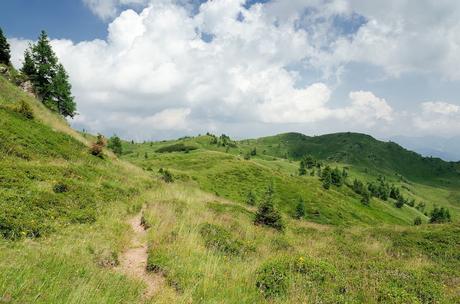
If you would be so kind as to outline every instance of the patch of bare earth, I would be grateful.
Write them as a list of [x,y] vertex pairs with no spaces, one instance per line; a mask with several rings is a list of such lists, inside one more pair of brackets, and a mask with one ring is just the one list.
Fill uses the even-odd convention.
[[151,298],[159,289],[164,283],[164,278],[159,274],[154,274],[147,272],[146,267],[147,265],[148,249],[146,238],[147,233],[141,223],[142,212],[128,221],[134,232],[130,247],[120,256],[118,270],[130,277],[142,281],[146,286],[146,288],[143,295],[145,299]]

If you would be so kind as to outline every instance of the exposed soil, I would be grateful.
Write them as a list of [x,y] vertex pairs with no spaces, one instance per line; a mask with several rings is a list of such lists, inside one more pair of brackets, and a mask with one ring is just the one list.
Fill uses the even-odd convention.
[[118,269],[130,277],[140,280],[145,283],[146,287],[144,294],[145,299],[151,298],[158,290],[162,285],[165,279],[159,274],[155,274],[147,272],[146,267],[147,266],[148,248],[146,240],[146,236],[147,232],[141,224],[142,211],[128,222],[134,231],[134,235],[131,241],[130,249],[128,249],[121,255],[119,260],[120,264]]

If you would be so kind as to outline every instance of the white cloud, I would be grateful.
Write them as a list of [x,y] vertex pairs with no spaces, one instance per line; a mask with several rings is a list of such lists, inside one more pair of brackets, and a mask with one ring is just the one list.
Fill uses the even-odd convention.
[[413,125],[418,129],[422,131],[426,134],[445,135],[460,135],[460,106],[445,102],[438,101],[436,102],[425,102],[421,104],[421,113],[413,117]]
[[373,126],[377,123],[392,122],[394,113],[391,106],[383,99],[376,96],[371,92],[365,91],[357,91],[355,92],[350,92],[349,97],[352,102],[351,106],[348,107],[343,110],[340,110],[336,113],[338,117],[348,119],[351,124],[361,124],[367,126]]
[[146,4],[149,0],[83,0],[83,1],[93,13],[102,19],[105,20],[111,19],[117,15],[118,11],[121,6],[138,5]]
[[[202,4],[196,14],[190,14],[190,7],[177,4],[192,3],[187,0],[83,0],[97,15],[107,20],[118,15],[109,25],[107,39],[75,43],[69,40],[52,40],[53,47],[69,72],[80,112],[84,118],[74,122],[95,131],[110,132],[123,126],[127,135],[135,134],[141,128],[152,128],[153,135],[160,133],[158,127],[203,132],[206,128],[227,124],[309,124],[333,120],[371,128],[377,124],[393,124],[397,115],[386,100],[367,91],[354,91],[349,94],[349,104],[334,107],[334,84],[327,78],[305,80],[293,67],[315,68],[328,76],[338,72],[351,61],[379,66],[388,76],[398,76],[404,73],[429,73],[449,79],[460,79],[459,69],[460,21],[454,17],[460,6],[453,2],[441,1],[435,5],[428,1],[413,2],[392,0],[383,2],[332,0],[274,0],[245,9],[243,0],[215,0]],[[368,22],[344,35],[336,25],[337,16],[349,22],[357,14],[363,15]],[[13,61],[17,66],[27,43],[23,40],[12,39]],[[128,9],[117,15],[122,7],[130,5],[149,5],[141,13]]]
[[422,107],[423,113],[428,114],[433,114],[431,113],[446,115],[459,113],[460,115],[460,106],[444,102],[438,101],[436,102],[426,102],[422,103]]

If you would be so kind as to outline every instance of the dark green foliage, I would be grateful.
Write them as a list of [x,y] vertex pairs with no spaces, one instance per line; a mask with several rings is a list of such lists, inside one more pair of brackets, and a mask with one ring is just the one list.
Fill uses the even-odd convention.
[[27,76],[31,79],[37,73],[35,65],[31,55],[31,45],[29,45],[29,48],[25,50],[24,56],[23,67],[22,65],[21,71],[23,74]]
[[28,103],[22,100],[21,100],[18,108],[17,109],[18,113],[19,113],[24,117],[27,119],[31,120],[34,119],[34,114],[32,110],[32,109]]
[[69,189],[67,185],[68,184],[66,184],[62,182],[60,182],[56,183],[53,187],[53,191],[56,193],[64,193],[69,191]]
[[157,153],[162,153],[181,152],[186,152],[190,151],[195,150],[198,148],[194,146],[189,146],[185,145],[182,143],[172,145],[163,147],[156,150]]
[[304,200],[300,199],[296,206],[294,216],[297,219],[302,219],[305,215],[306,213]]
[[10,46],[6,38],[3,33],[2,29],[0,27],[0,64],[10,65]]
[[247,196],[246,203],[251,206],[257,205],[256,204],[256,197],[254,193],[252,192],[254,191],[249,191]]
[[306,167],[304,162],[305,161],[301,160],[299,166],[299,175],[302,176],[306,175],[307,173]]
[[414,220],[414,225],[415,225],[417,226],[422,224],[422,220],[420,216],[417,216]]
[[62,64],[58,64],[56,74],[53,80],[52,84],[53,104],[55,104],[57,108],[58,113],[65,117],[74,117],[76,113],[76,105],[73,98],[71,91],[71,87],[69,77]]
[[451,220],[451,216],[449,211],[447,208],[441,207],[442,208],[435,207],[432,211],[430,215],[430,223],[443,223],[450,222]]
[[337,168],[335,168],[335,169],[331,171],[331,183],[334,185],[339,187],[343,185],[344,180],[342,172]]
[[172,183],[174,180],[173,176],[170,171],[166,170],[167,169],[160,168],[159,171],[160,175],[161,173],[161,178],[164,182],[168,183]]
[[29,75],[38,93],[44,102],[52,102],[53,98],[53,80],[56,76],[58,60],[52,48],[48,37],[45,31],[42,31],[36,44],[31,46],[31,54],[35,69],[35,75]]
[[365,205],[370,205],[371,195],[371,193],[366,189],[368,188],[363,188],[363,191],[361,193],[362,199],[361,197],[361,202]]
[[257,155],[257,151],[256,148],[253,148],[250,153],[251,156],[256,156]]
[[330,187],[332,183],[332,172],[329,166],[325,166],[327,167],[322,171],[321,178],[322,181],[324,183],[322,184],[324,189],[328,190]]
[[404,206],[405,202],[404,198],[401,195],[396,201],[395,206],[398,208],[402,208]]
[[119,137],[115,135],[111,137],[108,142],[108,148],[112,150],[117,156],[121,156],[123,152],[122,145],[122,143]]
[[263,201],[260,205],[257,211],[254,222],[257,225],[263,225],[271,227],[276,229],[280,231],[284,230],[284,224],[280,212],[274,207],[273,198],[274,191],[272,185],[270,185],[267,190]]
[[239,255],[243,253],[245,249],[243,242],[233,237],[231,233],[223,227],[208,223],[201,224],[200,233],[205,242],[205,246],[209,249],[215,250],[222,253],[226,254],[235,255]]

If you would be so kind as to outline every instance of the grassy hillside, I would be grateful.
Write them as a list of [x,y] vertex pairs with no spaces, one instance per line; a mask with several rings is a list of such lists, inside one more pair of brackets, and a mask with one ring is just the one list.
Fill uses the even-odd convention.
[[262,153],[275,156],[299,159],[308,153],[318,159],[344,163],[371,170],[377,173],[392,174],[399,174],[414,181],[433,182],[440,184],[450,184],[459,179],[460,175],[455,163],[444,162],[440,159],[423,157],[416,153],[405,149],[393,142],[381,142],[368,135],[353,133],[340,133],[311,137],[296,133],[288,133],[275,136],[240,142],[244,144],[257,147]]
[[[387,180],[400,188],[405,196],[427,205],[425,210],[418,210],[407,205],[400,209],[395,208],[392,200],[385,202],[374,198],[369,206],[365,206],[360,202],[361,198],[347,187],[333,187],[326,192],[319,178],[308,176],[298,177],[299,162],[271,155],[269,150],[264,150],[257,140],[241,141],[234,146],[227,147],[211,144],[213,136],[200,136],[172,141],[139,144],[125,143],[123,158],[147,170],[155,172],[162,168],[170,169],[178,179],[196,183],[205,190],[235,201],[244,203],[250,190],[254,192],[260,200],[268,184],[274,183],[276,203],[288,214],[292,214],[294,209],[300,198],[305,201],[307,209],[307,219],[318,223],[337,224],[354,224],[361,223],[370,224],[381,223],[412,224],[415,217],[419,216],[427,220],[423,212],[430,212],[434,205],[449,207],[457,220],[460,213],[459,189],[453,184],[457,182],[453,177],[449,179],[451,184],[442,186],[434,186],[430,183],[425,184],[414,182],[402,177],[388,168],[376,174],[362,164],[355,166],[325,157],[327,163],[333,166],[349,168],[349,177],[346,182],[351,184],[354,178],[375,182],[378,176],[384,172]],[[194,147],[199,149],[187,151],[181,149],[168,153],[164,150],[173,150],[178,146]],[[257,154],[249,159],[244,156],[255,148]],[[276,146],[273,141],[270,147]],[[319,154],[317,159],[323,159]]]
[[[111,202],[137,194],[150,183],[147,178],[129,178],[126,174],[131,171],[126,165],[107,157],[103,159],[90,155],[88,147],[84,144],[84,140],[78,141],[81,137],[56,116],[51,124],[44,124],[40,118],[45,116],[49,118],[55,116],[43,109],[39,103],[0,77],[0,167],[0,179],[2,186],[0,190],[0,235],[12,239],[28,236],[38,237],[49,233],[69,224],[94,222],[99,213]],[[21,106],[21,102],[30,106],[37,119],[28,119],[16,110]],[[68,130],[64,134],[61,130]]]

